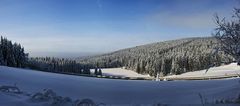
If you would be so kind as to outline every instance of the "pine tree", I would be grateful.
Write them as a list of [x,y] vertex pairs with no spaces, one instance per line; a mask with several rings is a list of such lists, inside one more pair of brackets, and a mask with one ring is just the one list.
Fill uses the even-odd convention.
[[102,71],[99,67],[98,74],[98,75],[102,76]]
[[21,45],[16,43],[12,43],[12,41],[8,40],[8,39],[1,36],[0,47],[1,51],[0,49],[0,64],[3,65],[14,67],[24,67],[27,59],[28,57],[29,56],[25,53],[24,52],[24,48],[20,46]]
[[96,75],[98,75],[98,70],[99,69],[95,68],[94,73]]
[[0,65],[4,65],[4,61],[2,51],[1,47],[0,49]]

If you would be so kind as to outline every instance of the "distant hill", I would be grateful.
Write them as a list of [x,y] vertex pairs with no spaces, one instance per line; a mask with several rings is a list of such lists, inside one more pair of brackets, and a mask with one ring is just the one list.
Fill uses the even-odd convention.
[[159,72],[161,76],[162,75],[180,74],[186,72],[205,69],[212,65],[218,66],[223,62],[230,62],[234,59],[231,56],[227,55],[222,52],[213,53],[218,44],[215,38],[209,37],[205,37],[201,38],[190,38],[160,42],[124,49],[110,53],[96,56],[89,57],[82,59],[78,59],[78,62],[85,64],[90,64],[94,67],[102,67],[106,68],[115,67],[124,67],[135,71],[139,73],[145,74],[149,74],[155,77]]

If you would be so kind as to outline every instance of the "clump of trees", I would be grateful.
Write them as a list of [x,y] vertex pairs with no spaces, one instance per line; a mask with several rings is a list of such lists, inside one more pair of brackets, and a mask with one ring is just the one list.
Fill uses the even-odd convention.
[[5,38],[1,36],[0,47],[0,65],[8,66],[13,67],[26,67],[26,65],[28,58],[28,54],[24,52],[24,48],[19,44],[18,43],[14,43],[6,38]]
[[[90,69],[93,69],[93,66],[89,64],[82,64],[78,63],[74,60],[70,59],[59,58],[49,57],[37,57],[33,58],[29,58],[28,65],[29,68],[39,70],[50,72],[63,73],[68,73],[81,74],[90,75],[93,73],[91,73]],[[100,68],[98,71],[92,74],[99,75],[102,75]]]
[[220,43],[220,49],[226,53],[232,56],[238,63],[239,66],[240,64],[240,9],[235,8],[234,11],[234,13],[232,17],[232,20],[226,20],[226,18],[222,18],[222,19],[217,15],[215,15],[215,20],[217,27],[215,30],[214,36]]
[[102,75],[102,72],[100,68],[98,69],[99,68],[95,68],[94,73],[96,75]]
[[88,72],[88,67],[77,63],[73,60],[61,58],[60,60],[60,58],[48,57],[37,57],[33,58],[34,57],[30,58],[29,57],[28,66],[29,68],[39,70],[53,72],[62,72],[77,73],[81,74],[84,73],[88,73],[87,70]]

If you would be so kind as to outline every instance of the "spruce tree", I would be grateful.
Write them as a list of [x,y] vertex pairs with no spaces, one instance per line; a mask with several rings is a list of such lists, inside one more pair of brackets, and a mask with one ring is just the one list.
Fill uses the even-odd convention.
[[98,74],[98,75],[102,76],[102,71],[99,67]]
[[98,75],[98,70],[99,69],[95,68],[94,73],[96,75]]

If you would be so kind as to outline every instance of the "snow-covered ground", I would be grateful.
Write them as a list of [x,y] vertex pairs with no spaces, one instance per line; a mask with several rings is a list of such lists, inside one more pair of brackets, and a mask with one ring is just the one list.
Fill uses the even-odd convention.
[[227,76],[236,75],[240,75],[240,66],[237,66],[237,63],[232,63],[230,64],[217,67],[214,67],[210,68],[206,73],[206,70],[195,71],[191,72],[184,73],[179,75],[174,75],[164,77],[166,78],[180,78],[195,77],[205,77],[220,76]]
[[[101,71],[102,69],[102,74],[105,76],[112,76],[127,77],[136,77],[147,78],[151,77],[149,75],[145,75],[139,74],[134,71],[121,68],[102,68]],[[94,69],[91,69],[91,72],[94,72]]]
[[[220,67],[214,67],[210,68],[206,73],[206,70],[202,70],[190,72],[185,73],[178,75],[172,75],[164,77],[165,78],[182,78],[186,79],[190,77],[192,78],[197,77],[201,77],[205,78],[212,77],[225,77],[235,75],[233,76],[239,75],[240,77],[240,66],[237,66],[237,63],[231,63],[231,64],[219,66]],[[103,75],[106,76],[112,76],[129,77],[133,77],[148,78],[152,78],[152,77],[148,75],[144,75],[136,73],[135,71],[129,70],[122,68],[103,68],[102,71]],[[94,69],[91,69],[91,72],[94,73]]]
[[[97,103],[103,103],[114,106],[115,105],[121,106],[122,105],[131,105],[135,106],[138,104],[142,104],[142,106],[149,104],[154,104],[158,103],[165,104],[172,104],[177,106],[180,104],[198,104],[202,106],[201,99],[205,102],[214,103],[216,100],[237,98],[240,93],[240,87],[239,78],[229,79],[214,80],[184,81],[164,81],[160,82],[155,81],[135,80],[127,80],[107,79],[87,77],[67,75],[52,73],[43,72],[31,70],[14,68],[0,66],[0,85],[12,85],[16,84],[21,90],[33,94],[46,88],[55,91],[59,95],[72,98],[74,100],[79,99],[83,99],[87,98],[92,100]],[[30,102],[26,96],[20,95],[16,95],[5,93],[0,91],[0,106],[4,106],[27,105],[31,106],[36,105],[44,105],[40,103]]]

